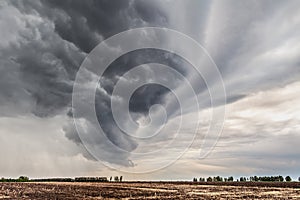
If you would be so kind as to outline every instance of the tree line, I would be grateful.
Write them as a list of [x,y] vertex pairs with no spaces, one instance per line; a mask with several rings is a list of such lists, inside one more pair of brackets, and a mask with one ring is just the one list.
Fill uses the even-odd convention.
[[[284,182],[282,181],[291,182],[292,180],[293,179],[289,176],[284,177],[280,175],[278,176],[255,176],[245,177],[241,177],[235,181],[239,182],[244,182],[248,181],[255,182],[259,181],[264,182]],[[233,182],[234,180],[233,176],[228,177],[214,176],[216,177],[210,177],[206,178],[200,177],[198,180],[195,176],[193,179],[193,182]],[[299,176],[298,181],[300,181],[300,177]]]
[[0,182],[28,182],[30,179],[28,177],[24,176],[20,176],[20,177],[16,179],[10,178],[2,178],[1,177]]
[[25,176],[20,176],[20,177],[16,179],[10,178],[2,178],[1,177],[0,182],[113,182],[111,181],[118,182],[122,182],[123,180],[123,176],[119,176],[111,177],[109,179],[106,177],[85,177],[67,178],[52,178],[34,179],[30,179],[29,177]]

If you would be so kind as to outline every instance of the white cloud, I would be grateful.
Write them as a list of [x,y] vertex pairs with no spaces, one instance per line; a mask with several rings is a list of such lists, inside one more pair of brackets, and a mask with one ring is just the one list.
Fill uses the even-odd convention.
[[[263,175],[290,174],[296,178],[298,169],[300,166],[299,147],[298,142],[300,138],[300,107],[299,103],[300,97],[300,82],[294,82],[284,87],[280,87],[251,94],[247,97],[227,105],[227,117],[224,125],[224,129],[218,143],[211,154],[207,157],[203,159],[199,159],[201,144],[203,137],[203,131],[207,130],[209,120],[202,120],[200,131],[193,145],[183,156],[172,165],[151,174],[135,175],[135,178],[165,180],[172,179],[187,179],[196,176],[206,176],[219,175],[228,176],[233,175],[237,176],[258,174]],[[138,164],[134,169],[140,171],[144,168],[158,168],[162,166],[160,160],[164,160],[174,158],[177,150],[189,144],[188,135],[194,134],[189,130],[190,124],[196,123],[198,113],[191,113],[183,116],[184,121],[189,123],[185,124],[180,134],[179,139],[174,144],[165,146],[168,140],[158,142],[148,149],[143,149],[149,151],[159,147],[163,149],[159,157],[143,156],[134,161]],[[165,130],[164,134],[172,132],[173,125],[169,124],[169,127]],[[209,109],[201,112],[201,116],[207,116],[210,111]]]
[[0,118],[0,144],[1,148],[0,155],[1,160],[0,165],[1,176],[16,177],[22,174],[32,177],[44,177],[59,176],[64,177],[78,175],[87,175],[92,173],[96,174],[104,166],[100,163],[98,163],[86,159],[81,154],[84,149],[66,138],[61,128],[68,119],[64,116],[57,116],[53,118],[40,118],[33,116],[28,116],[24,117],[6,118],[4,117]]

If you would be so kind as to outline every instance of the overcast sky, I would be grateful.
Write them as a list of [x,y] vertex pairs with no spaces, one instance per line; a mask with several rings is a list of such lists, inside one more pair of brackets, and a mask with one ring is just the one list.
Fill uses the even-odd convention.
[[[233,1],[167,0],[110,0],[88,1],[74,0],[70,1],[52,0],[2,0],[0,7],[0,177],[17,177],[22,174],[32,177],[106,176],[123,175],[125,179],[170,180],[189,180],[195,177],[220,175],[224,176],[279,175],[290,175],[296,179],[300,174],[300,60],[300,0]],[[212,111],[208,89],[205,81],[186,60],[170,52],[152,49],[137,50],[121,56],[111,64],[100,79],[95,96],[96,122],[90,118],[90,113],[81,112],[75,116],[76,109],[72,109],[72,93],[76,75],[83,61],[100,42],[120,32],[140,27],[161,27],[173,29],[189,36],[203,46],[216,65],[223,80],[226,93],[226,104],[218,100],[215,109],[226,108],[226,116],[222,133],[219,138],[207,134],[206,140],[219,140],[212,152],[204,158],[200,158],[200,150],[208,147],[202,145]],[[163,114],[167,114],[164,129],[155,137],[143,141],[124,133],[118,125],[127,126],[130,120],[121,113],[121,124],[116,123],[110,105],[114,100],[113,95],[114,88],[121,79],[125,94],[135,80],[152,81],[165,81],[172,89],[155,84],[151,84],[138,88],[130,98],[129,109],[132,119],[141,124],[149,122],[149,108],[156,119],[150,129],[137,128],[130,130],[135,136],[147,136],[152,134],[150,130],[160,127]],[[97,146],[97,156],[91,154],[83,144],[75,127],[73,117],[80,120],[85,124],[82,128],[89,136],[88,145]],[[175,38],[156,35],[156,40],[169,45],[184,49],[186,44],[177,44]],[[159,63],[168,66],[181,74],[169,73],[156,73],[151,63]],[[196,109],[187,85],[182,83],[185,77],[195,92],[200,110]],[[85,73],[87,79],[82,86],[87,91],[91,90],[89,83],[97,75],[91,70]],[[193,137],[193,128],[197,123],[201,124],[196,131],[196,138],[192,146],[178,159]],[[142,64],[140,77],[126,76],[126,72]],[[96,128],[99,123],[105,133],[104,137],[98,138]],[[182,120],[182,126],[179,132],[175,134],[180,116]],[[85,93],[81,93],[80,104],[86,104]],[[165,113],[161,112],[160,107],[151,107],[155,104],[160,104],[165,107]],[[124,172],[141,172],[155,169],[154,172],[137,174]],[[216,77],[208,76],[209,82],[216,83]],[[172,92],[180,95],[181,101],[176,100],[176,96]],[[146,154],[161,149],[160,153]],[[111,142],[116,148],[109,146],[106,141]],[[138,38],[128,43],[140,42]],[[175,161],[172,165],[165,166],[170,162]],[[124,102],[121,96],[117,101]]]

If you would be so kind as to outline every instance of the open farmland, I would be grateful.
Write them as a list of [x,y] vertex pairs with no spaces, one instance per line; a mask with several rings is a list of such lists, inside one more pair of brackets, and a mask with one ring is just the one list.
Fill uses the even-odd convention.
[[75,182],[71,183],[63,183],[53,182],[41,183],[36,182],[32,183],[0,183],[0,199],[83,199],[166,199],[300,199],[300,192],[299,183],[280,183],[274,184],[270,183],[252,183],[248,182],[217,184],[209,184],[181,182],[130,182],[116,183],[112,182],[104,183],[79,183]]

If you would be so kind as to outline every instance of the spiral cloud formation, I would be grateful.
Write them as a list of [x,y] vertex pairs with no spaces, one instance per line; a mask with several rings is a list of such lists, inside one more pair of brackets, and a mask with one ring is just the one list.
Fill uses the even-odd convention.
[[[23,173],[32,176],[65,176],[97,174],[105,170],[96,160],[101,160],[106,166],[123,171],[146,172],[166,166],[186,152],[184,156],[166,171],[162,170],[153,178],[186,177],[199,172],[210,175],[217,170],[230,174],[273,173],[274,166],[280,171],[286,171],[293,175],[300,166],[299,157],[299,133],[299,45],[299,1],[251,1],[244,2],[230,1],[163,1],[131,0],[69,1],[49,0],[7,1],[0,1],[0,159],[0,170],[4,176],[15,176]],[[160,49],[150,46],[123,53],[125,45],[107,41],[121,32],[145,28],[139,37],[130,38],[122,42],[141,45],[151,41],[169,49]],[[180,43],[176,34],[165,34],[168,30],[173,30],[190,37],[203,47],[203,52],[193,51],[189,43]],[[177,52],[181,50],[201,64],[200,75],[191,61]],[[105,54],[92,55],[98,44],[106,46]],[[115,54],[120,55],[105,67],[102,59]],[[222,127],[223,109],[226,104],[227,115],[221,136],[217,130]],[[224,85],[222,85],[210,66],[216,66]],[[146,27],[164,28],[164,32],[154,32]],[[223,93],[223,86],[227,89],[225,99]],[[98,74],[99,69],[104,70],[102,75]],[[268,163],[256,161],[267,159]],[[91,58],[95,65],[88,63]],[[95,95],[89,98],[93,90]],[[99,134],[99,125],[103,132]],[[22,166],[17,165],[22,161]]]

